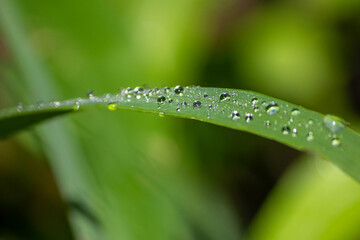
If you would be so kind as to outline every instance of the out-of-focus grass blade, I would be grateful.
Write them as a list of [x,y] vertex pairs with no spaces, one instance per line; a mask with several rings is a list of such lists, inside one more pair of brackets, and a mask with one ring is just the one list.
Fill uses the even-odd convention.
[[[117,94],[112,95],[108,94],[98,97],[92,96],[59,102],[52,102],[39,107],[37,105],[25,107],[20,111],[16,108],[7,111],[0,115],[0,127],[4,123],[10,123],[13,118],[20,118],[26,122],[27,116],[31,119],[41,119],[41,115],[48,116],[44,113],[58,111],[59,115],[66,111],[77,111],[89,108],[105,107],[110,110],[123,109],[155,113],[161,116],[173,116],[194,119],[252,133],[275,140],[300,150],[306,150],[314,152],[330,160],[358,181],[360,181],[360,136],[347,127],[345,122],[338,118],[330,115],[323,115],[293,104],[258,93],[241,90],[213,88],[189,87],[182,87],[178,86],[174,88],[152,89],[145,90],[141,88],[129,89],[123,89]],[[12,130],[26,125],[22,124],[17,126],[12,126]],[[231,139],[223,139],[220,141],[231,141]]]
[[292,239],[296,240],[301,239],[315,240],[320,239],[358,239],[360,233],[358,225],[360,218],[360,188],[359,184],[329,163],[310,155],[308,156],[302,156],[300,160],[290,168],[269,196],[267,200],[250,227],[250,239],[255,240],[277,240]]
[[10,118],[5,118],[0,120],[1,124],[0,134],[1,138],[3,138],[17,131],[28,127],[34,124],[56,116],[64,114],[70,111],[71,110],[60,110],[58,111],[37,112],[36,114],[22,115],[14,116]]

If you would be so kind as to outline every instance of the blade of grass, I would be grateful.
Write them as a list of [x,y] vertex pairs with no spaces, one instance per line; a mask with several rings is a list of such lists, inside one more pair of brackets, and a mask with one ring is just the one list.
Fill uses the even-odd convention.
[[[360,136],[352,130],[341,120],[335,117],[318,113],[294,104],[261,94],[249,91],[229,89],[193,87],[168,88],[147,90],[139,89],[124,89],[118,94],[112,95],[108,94],[100,97],[92,96],[88,98],[80,98],[58,102],[52,102],[39,107],[35,105],[27,107],[20,111],[16,108],[8,110],[0,115],[0,125],[2,129],[20,129],[21,125],[17,126],[12,125],[18,122],[27,121],[28,117],[38,115],[50,112],[62,114],[64,111],[71,112],[92,108],[108,108],[109,110],[124,109],[136,111],[155,113],[161,116],[173,116],[194,119],[256,134],[288,145],[296,149],[314,152],[328,159],[359,182],[360,180]],[[13,118],[22,119],[22,121],[12,122]],[[1,132],[9,134],[12,132],[3,130]],[[231,141],[231,139],[223,139],[222,141]]]

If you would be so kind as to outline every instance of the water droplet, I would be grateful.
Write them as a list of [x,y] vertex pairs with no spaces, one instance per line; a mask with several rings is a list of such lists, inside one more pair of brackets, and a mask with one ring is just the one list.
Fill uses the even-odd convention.
[[160,96],[157,98],[157,102],[160,103],[164,103],[166,99],[165,96]]
[[212,108],[212,104],[210,104],[209,103],[208,108]]
[[252,102],[252,106],[254,106],[258,103],[258,99],[256,98],[254,98],[250,101]]
[[224,92],[222,94],[221,92],[219,99],[220,97],[220,102],[224,102],[225,101],[230,100],[230,95],[228,93]]
[[178,106],[176,109],[177,112],[180,112],[181,110],[180,106],[179,108]]
[[187,103],[186,102],[182,102],[181,104],[183,107],[187,107]]
[[270,127],[271,126],[271,122],[268,120],[265,122],[265,126]]
[[182,96],[184,89],[182,86],[176,86],[174,89],[175,94]]
[[17,111],[20,112],[22,111],[24,107],[22,103],[18,103],[17,106]]
[[312,119],[309,119],[308,122],[309,125],[313,125],[313,123],[314,123]]
[[74,106],[73,107],[73,108],[75,111],[80,109],[80,103],[78,102],[76,102]]
[[94,97],[94,92],[92,91],[88,91],[86,94],[87,97],[90,98]]
[[169,87],[165,87],[163,88],[166,93],[169,93],[170,89]]
[[141,87],[136,87],[133,91],[136,93],[141,93],[145,90]]
[[292,108],[291,115],[294,116],[300,116],[300,110],[295,108],[293,110]]
[[169,99],[168,102],[168,103],[172,103],[173,101],[173,99]]
[[290,128],[288,126],[284,126],[282,129],[282,134],[284,135],[288,135],[290,132]]
[[248,112],[245,116],[245,121],[248,122],[252,121],[253,117],[253,115],[249,113]]
[[141,95],[137,95],[136,98],[137,99],[141,99]]
[[53,103],[53,104],[56,108],[60,106],[62,104],[60,102],[56,101],[54,102]]
[[108,109],[111,111],[115,111],[117,108],[117,107],[116,103],[109,103],[108,105]]
[[331,115],[325,115],[323,119],[323,122],[326,128],[328,128],[330,131],[335,133],[341,130],[345,127],[343,120],[335,116]]
[[270,104],[266,106],[266,111],[268,115],[276,115],[279,111],[280,109],[278,105],[274,102],[270,103]]
[[341,141],[337,138],[332,138],[331,142],[332,146],[335,146],[336,147],[341,145]]
[[204,93],[204,98],[208,97],[208,94],[206,93]]
[[266,101],[262,101],[261,104],[264,108],[265,107],[268,105]]
[[159,112],[158,116],[159,114],[159,117],[165,117],[165,113],[163,112]]
[[254,108],[254,112],[258,112],[259,109],[256,105]]
[[196,101],[193,103],[193,107],[196,108],[200,108],[201,106],[201,102],[200,101]]
[[306,137],[306,140],[309,141],[309,142],[314,140],[313,132],[309,132]]
[[127,96],[128,98],[130,93],[131,94],[133,89],[129,87],[129,88],[123,90],[122,92],[126,95],[129,95]]
[[297,132],[298,133],[296,128],[293,128],[292,132],[292,136],[295,137],[297,136]]
[[233,111],[231,116],[232,120],[237,121],[240,119],[240,113],[239,112],[235,110],[236,111]]

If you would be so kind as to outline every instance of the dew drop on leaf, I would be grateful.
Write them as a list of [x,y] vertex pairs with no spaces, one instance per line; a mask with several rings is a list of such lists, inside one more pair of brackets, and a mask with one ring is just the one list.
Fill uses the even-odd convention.
[[292,136],[295,137],[296,137],[298,132],[296,128],[293,128],[292,132]]
[[300,110],[295,108],[296,109],[292,109],[291,114],[293,116],[300,116]]
[[196,101],[193,103],[193,107],[196,108],[200,108],[201,106],[201,102],[200,101]]
[[182,102],[181,104],[183,107],[187,107],[187,103],[186,102]]
[[330,130],[330,131],[334,133],[338,132],[344,128],[345,126],[342,119],[339,118],[335,116],[331,115],[325,115],[323,119],[323,122],[326,128]]
[[252,106],[254,106],[258,103],[258,99],[257,98],[253,98],[251,102],[252,102]]
[[157,98],[157,102],[160,103],[164,103],[166,99],[165,96],[160,96]]
[[108,106],[107,106],[110,111],[114,111],[118,108],[117,107],[116,103],[109,103]]
[[237,121],[240,119],[240,113],[237,111],[233,111],[231,116],[232,120]]
[[78,102],[77,101],[73,107],[74,110],[79,110],[80,108],[80,103]]
[[276,103],[273,102],[271,103],[270,104],[266,106],[266,113],[269,115],[275,115],[279,112],[280,108],[279,107]]
[[87,97],[91,99],[92,98],[94,97],[94,92],[92,91],[88,91],[86,94]]
[[220,102],[224,102],[225,101],[230,100],[230,95],[228,93],[224,92],[222,93],[221,93],[219,98],[220,100]]
[[134,89],[134,93],[135,93],[139,94],[143,92],[145,90],[141,87],[137,87]]
[[249,113],[248,112],[245,116],[245,121],[247,122],[251,122],[253,118],[253,115]]
[[270,127],[271,126],[271,122],[268,120],[265,122],[265,126]]
[[176,109],[177,112],[180,112],[181,110],[180,106],[179,108],[178,106]]
[[22,111],[24,107],[22,103],[21,102],[17,104],[17,109],[16,107],[17,112],[22,112]]
[[178,95],[182,96],[184,89],[182,86],[176,86],[174,89],[174,93]]
[[288,126],[284,126],[282,129],[282,134],[284,135],[288,135],[290,132],[290,128]]
[[332,138],[331,142],[332,146],[337,147],[341,145],[341,141],[337,138]]
[[159,117],[165,117],[165,113],[163,112],[159,112],[158,116],[159,114]]
[[309,132],[306,137],[306,140],[310,142],[314,140],[314,137],[313,132]]

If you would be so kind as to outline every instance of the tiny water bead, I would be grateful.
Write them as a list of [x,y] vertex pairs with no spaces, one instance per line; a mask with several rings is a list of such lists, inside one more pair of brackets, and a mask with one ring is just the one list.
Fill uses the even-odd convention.
[[111,111],[115,111],[117,108],[117,104],[115,103],[109,103],[107,108]]
[[60,102],[56,101],[54,102],[53,103],[54,107],[56,108],[60,106],[62,104]]
[[330,131],[334,133],[338,132],[344,128],[345,126],[342,119],[339,118],[335,116],[331,115],[325,115],[323,119],[323,122],[326,128],[330,130]]
[[232,112],[231,116],[232,120],[237,121],[240,119],[240,113],[239,112],[235,110],[235,111]]
[[174,93],[178,95],[182,96],[184,89],[182,86],[176,86],[174,89]]
[[134,90],[135,93],[141,93],[145,90],[141,87],[136,87]]
[[86,94],[87,97],[89,98],[93,98],[94,96],[94,92],[92,91],[88,91]]
[[248,112],[245,116],[245,121],[247,122],[251,122],[253,118],[253,115],[249,113]]
[[178,106],[176,109],[177,112],[180,112],[181,110],[180,106],[179,108]]
[[271,122],[268,120],[265,122],[265,126],[270,127],[271,126]]
[[159,114],[159,117],[165,117],[165,113],[163,112],[159,112],[158,116]]
[[276,115],[279,111],[280,109],[278,105],[274,102],[273,102],[269,104],[268,104],[265,109],[266,109],[266,112],[267,114],[273,116],[271,115]]
[[258,98],[254,98],[250,101],[252,102],[252,106],[255,106],[258,102]]
[[193,103],[193,107],[196,108],[200,108],[201,106],[201,102],[200,101],[196,101]]
[[184,107],[187,107],[187,103],[184,101],[180,104]]
[[165,96],[160,96],[157,98],[157,102],[160,103],[164,103],[166,99]]
[[259,110],[259,109],[256,105],[254,108],[254,112],[258,112]]
[[290,128],[288,126],[284,126],[282,129],[282,134],[284,135],[288,135],[290,132]]
[[306,137],[306,140],[310,142],[314,140],[314,137],[313,132],[309,132]]
[[292,132],[292,136],[295,137],[296,137],[298,132],[296,128],[293,128]]
[[300,112],[301,113],[299,109],[294,108],[293,110],[292,108],[291,115],[294,116],[300,116]]
[[341,141],[337,138],[332,138],[331,142],[332,146],[337,147],[341,145]]
[[230,98],[231,98],[229,94],[225,92],[221,93],[219,98],[220,100],[220,102],[224,102],[225,101],[230,100]]
[[24,107],[22,103],[18,103],[17,106],[16,110],[19,112],[21,112],[22,111]]
[[76,111],[80,109],[80,104],[79,103],[75,103],[75,105],[73,107],[74,110]]
[[208,94],[206,93],[204,93],[204,98],[208,97]]

